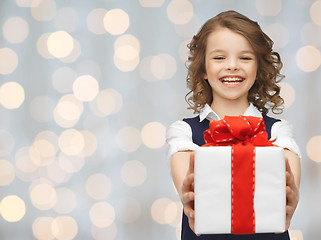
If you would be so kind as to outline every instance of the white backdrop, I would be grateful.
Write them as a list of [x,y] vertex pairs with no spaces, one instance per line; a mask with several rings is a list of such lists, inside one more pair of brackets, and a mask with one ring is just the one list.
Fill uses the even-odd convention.
[[291,226],[292,240],[318,240],[321,235],[320,221],[321,211],[321,112],[321,1],[307,0],[248,0],[244,1],[230,0],[218,1],[203,0],[0,0],[0,201],[0,239],[134,239],[147,240],[179,239],[181,206],[171,180],[165,144],[165,128],[175,121],[193,114],[187,110],[184,97],[187,92],[185,81],[186,71],[187,43],[205,21],[222,11],[234,9],[259,22],[264,31],[274,40],[276,50],[280,52],[284,64],[283,73],[287,76],[281,85],[286,108],[280,117],[292,123],[302,152],[302,174],[301,199]]

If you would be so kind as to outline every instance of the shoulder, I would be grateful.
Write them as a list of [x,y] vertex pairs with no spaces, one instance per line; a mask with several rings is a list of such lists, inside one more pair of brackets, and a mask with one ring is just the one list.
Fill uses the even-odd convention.
[[200,117],[198,116],[190,118],[184,118],[183,121],[189,124],[189,125],[200,122]]
[[278,121],[273,124],[271,131],[271,139],[276,139],[274,143],[274,144],[279,146],[290,150],[295,153],[301,158],[301,153],[299,148],[295,140],[295,135],[293,129],[293,127],[289,122],[285,121]]

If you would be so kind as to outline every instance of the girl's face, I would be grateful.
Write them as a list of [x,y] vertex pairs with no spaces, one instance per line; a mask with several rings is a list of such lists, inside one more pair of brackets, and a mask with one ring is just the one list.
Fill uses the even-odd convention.
[[218,28],[208,36],[205,60],[206,73],[203,79],[207,79],[212,89],[213,97],[213,105],[219,101],[224,101],[228,100],[233,101],[247,101],[248,92],[253,85],[256,79],[257,67],[257,59],[254,51],[248,40],[243,36],[226,28]]

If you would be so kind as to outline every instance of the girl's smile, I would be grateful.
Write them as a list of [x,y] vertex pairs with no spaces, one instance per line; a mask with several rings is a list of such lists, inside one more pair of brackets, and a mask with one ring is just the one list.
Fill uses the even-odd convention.
[[226,75],[228,76],[224,76],[219,79],[226,87],[232,88],[240,86],[244,80],[245,79],[241,76],[235,75]]

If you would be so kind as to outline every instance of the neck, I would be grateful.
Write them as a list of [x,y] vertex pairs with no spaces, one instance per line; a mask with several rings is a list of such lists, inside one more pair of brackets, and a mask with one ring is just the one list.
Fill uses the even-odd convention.
[[215,103],[213,99],[213,104],[212,102],[211,107],[216,114],[222,119],[225,117],[223,116],[236,116],[243,115],[246,110],[249,106],[249,104],[247,100],[246,101],[238,102],[232,101],[216,102]]

